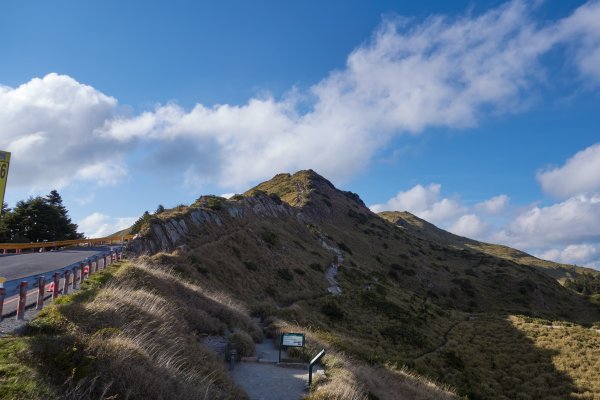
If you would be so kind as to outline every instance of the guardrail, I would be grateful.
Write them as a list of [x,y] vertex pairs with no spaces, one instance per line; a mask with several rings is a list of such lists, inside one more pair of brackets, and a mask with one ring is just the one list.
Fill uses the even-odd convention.
[[97,271],[105,269],[114,262],[122,259],[123,253],[123,245],[108,252],[101,252],[69,265],[43,273],[0,283],[0,322],[2,319],[3,310],[6,299],[18,294],[18,298],[9,300],[6,303],[14,301],[18,301],[16,316],[17,319],[23,319],[25,308],[27,304],[27,297],[32,293],[28,289],[29,287],[36,288],[38,294],[37,298],[36,307],[39,309],[43,308],[44,300],[48,297],[45,290],[52,291],[52,301],[61,293],[62,286],[62,294],[68,294],[69,288],[76,289],[78,284],[80,284],[91,275]]
[[133,239],[135,235],[122,235],[124,236],[87,239],[67,240],[61,241],[26,243],[0,243],[0,249],[2,254],[8,254],[10,250],[18,254],[25,249],[41,249],[63,247],[84,244],[88,244],[89,246],[98,245],[123,244]]

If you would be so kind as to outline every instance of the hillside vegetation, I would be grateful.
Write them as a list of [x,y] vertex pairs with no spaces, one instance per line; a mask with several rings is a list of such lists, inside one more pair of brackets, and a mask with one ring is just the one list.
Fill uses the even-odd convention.
[[[258,339],[259,333],[247,314],[284,329],[302,330],[307,334],[309,346],[302,356],[307,359],[323,347],[328,349],[326,377],[313,385],[307,399],[334,399],[469,398],[569,398],[600,399],[599,354],[600,308],[594,298],[564,287],[540,266],[523,261],[526,257],[508,257],[477,247],[479,242],[452,236],[417,218],[407,222],[372,213],[356,194],[337,190],[331,183],[311,170],[281,175],[229,200],[214,196],[203,196],[191,205],[146,215],[139,227],[140,237],[132,242],[128,251],[139,258],[115,273],[112,283],[92,297],[93,301],[75,305],[63,305],[45,313],[42,322],[57,313],[71,322],[59,333],[75,340],[78,347],[104,367],[95,382],[108,384],[119,394],[139,377],[123,377],[114,372],[125,366],[111,359],[122,359],[93,340],[96,331],[112,327],[103,343],[128,343],[122,347],[147,356],[143,364],[151,371],[173,365],[167,384],[186,389],[188,382],[214,391],[214,398],[234,398],[239,395],[207,351],[195,349],[189,360],[186,346],[202,335],[241,330]],[[164,353],[142,347],[135,339],[147,327],[160,343],[183,357],[170,360]],[[325,274],[336,254],[343,262],[336,277],[343,293],[331,296]],[[127,287],[136,294],[121,299],[112,287]],[[119,313],[129,297],[135,299],[134,312]],[[162,308],[163,302],[174,303],[178,313]],[[431,231],[427,234],[406,225],[422,225]],[[82,316],[98,312],[97,324]],[[167,323],[152,320],[168,313]],[[155,312],[148,312],[149,304],[157,304]],[[36,321],[31,332],[45,332],[36,328]]]

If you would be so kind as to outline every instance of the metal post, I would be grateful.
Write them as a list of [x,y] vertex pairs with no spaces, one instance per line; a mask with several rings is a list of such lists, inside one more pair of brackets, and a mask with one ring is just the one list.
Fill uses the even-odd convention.
[[235,360],[237,356],[237,352],[236,349],[231,349],[230,352],[230,370],[233,370],[235,366]]
[[38,279],[38,293],[36,309],[40,310],[43,308],[45,292],[45,277],[41,275]]
[[16,319],[19,320],[23,320],[24,318],[24,313],[26,304],[27,290],[28,282],[24,281],[20,283],[19,294],[19,299],[18,303]]
[[54,275],[53,279],[53,283],[52,300],[55,300],[58,296],[59,292],[60,276],[60,275],[57,271]]
[[69,289],[70,271],[68,270],[67,269],[64,273],[64,278],[65,282],[63,290],[63,294],[66,295],[68,294]]
[[79,268],[80,272],[79,279],[79,283],[82,284],[84,279],[84,264],[82,263],[80,263]]
[[95,260],[96,270],[99,271],[101,270],[99,261],[99,257],[97,256],[95,256]]
[[103,256],[103,269],[106,269],[107,267],[107,263],[106,265],[107,260],[106,255],[105,253]]
[[[5,295],[5,291],[4,287],[0,287],[0,321],[2,321],[2,316],[4,301]],[[1,282],[0,285],[2,285]]]
[[95,272],[92,265],[92,261],[91,259],[92,258],[88,259],[88,263],[89,273],[90,275],[94,273]]
[[325,353],[325,349],[322,349],[311,361],[309,365],[309,375],[308,386],[310,387],[312,383],[312,379],[313,369],[314,365],[323,357]]

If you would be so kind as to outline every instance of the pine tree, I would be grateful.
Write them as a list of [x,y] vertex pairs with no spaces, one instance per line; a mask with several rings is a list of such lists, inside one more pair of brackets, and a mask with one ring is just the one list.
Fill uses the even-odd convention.
[[0,243],[5,243],[10,241],[10,236],[8,228],[7,221],[10,215],[11,209],[9,208],[7,203],[3,202],[1,210],[0,219]]

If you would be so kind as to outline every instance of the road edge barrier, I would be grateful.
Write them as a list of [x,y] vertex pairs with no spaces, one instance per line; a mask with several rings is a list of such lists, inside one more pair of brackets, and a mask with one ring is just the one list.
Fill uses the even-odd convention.
[[[24,319],[24,312],[27,307],[27,295],[30,294],[27,289],[31,283],[32,288],[37,287],[38,293],[37,301],[31,304],[38,310],[43,308],[46,295],[45,281],[53,279],[47,290],[52,292],[51,299],[53,301],[61,295],[68,295],[70,285],[73,291],[77,289],[77,281],[78,279],[80,284],[86,279],[96,272],[102,271],[107,269],[107,267],[123,259],[124,245],[106,252],[102,252],[64,267],[49,271],[42,274],[37,274],[0,283],[0,322],[14,313],[16,313],[16,319],[20,320]],[[17,294],[18,294],[18,303],[17,310],[3,315],[3,311],[5,300]],[[99,260],[98,254],[102,255],[104,262],[101,269],[98,264]],[[92,271],[92,258],[94,258],[96,268]],[[87,262],[88,274],[84,274],[84,267]],[[77,277],[77,270],[79,270],[79,280]],[[63,280],[62,291],[60,284]]]

